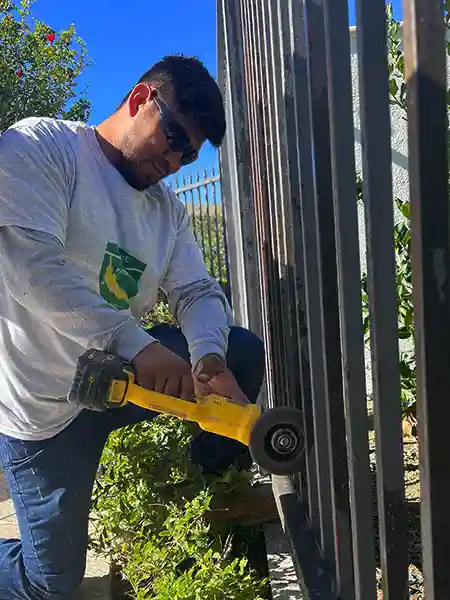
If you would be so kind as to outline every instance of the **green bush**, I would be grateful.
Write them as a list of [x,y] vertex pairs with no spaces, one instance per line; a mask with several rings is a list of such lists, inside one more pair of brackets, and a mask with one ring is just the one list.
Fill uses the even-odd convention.
[[263,598],[267,582],[252,569],[244,556],[234,556],[229,550],[233,537],[233,530],[229,525],[217,523],[213,526],[207,517],[212,499],[221,496],[232,495],[248,484],[249,474],[231,468],[219,478],[205,478],[188,457],[188,447],[197,430],[194,424],[161,415],[151,422],[145,422],[113,432],[105,448],[94,489],[91,518],[93,527],[90,542],[90,547],[107,556],[111,563],[120,565],[122,573],[132,590],[131,596],[136,599],[223,600],[259,600]]
[[162,531],[139,543],[133,548],[133,557],[124,569],[124,573],[136,594],[138,600],[159,600],[186,599],[199,600],[263,600],[265,584],[249,567],[246,557],[228,559],[226,547],[215,551],[212,546],[209,526],[204,514],[209,508],[210,496],[206,493],[202,493],[191,502],[188,502],[183,509],[171,505]]
[[74,25],[57,32],[49,25],[32,17],[31,7],[35,0],[21,0],[17,3],[12,0],[0,0],[0,133],[17,121],[30,116],[55,117],[87,121],[91,106],[84,93],[79,94],[76,90],[79,76],[89,63],[84,42],[77,36]]
[[142,320],[142,325],[146,328],[150,328],[162,323],[172,324],[175,325],[176,321],[170,311],[167,303],[165,300],[161,300],[156,304],[154,308],[145,315]]

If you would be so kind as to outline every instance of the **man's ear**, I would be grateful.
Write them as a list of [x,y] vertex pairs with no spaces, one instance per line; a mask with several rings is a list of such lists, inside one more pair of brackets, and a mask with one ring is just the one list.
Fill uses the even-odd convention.
[[128,113],[131,118],[135,117],[139,111],[139,110],[143,108],[148,101],[154,98],[157,93],[155,89],[149,84],[143,83],[138,83],[134,88],[130,94],[127,103]]

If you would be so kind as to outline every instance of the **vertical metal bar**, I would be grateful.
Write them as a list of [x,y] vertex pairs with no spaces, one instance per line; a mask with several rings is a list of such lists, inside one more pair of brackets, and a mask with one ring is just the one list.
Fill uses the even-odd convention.
[[220,161],[222,176],[222,195],[224,210],[225,231],[227,236],[226,251],[229,255],[231,278],[232,303],[236,322],[248,327],[257,333],[261,332],[261,320],[260,303],[257,294],[248,295],[246,280],[255,282],[259,279],[254,219],[254,212],[248,154],[248,132],[244,82],[242,78],[243,62],[241,35],[241,14],[238,0],[217,0],[218,38],[218,78],[225,100],[227,127],[226,139],[220,154]]
[[263,148],[259,145],[259,140],[264,139],[263,130],[263,120],[261,94],[261,81],[258,69],[259,67],[260,56],[256,48],[257,41],[252,33],[257,29],[256,19],[249,1],[241,0],[242,28],[242,42],[244,50],[244,75],[246,83],[250,145],[250,155],[255,214],[255,232],[260,250],[259,257],[259,284],[261,313],[266,316],[261,321],[261,330],[266,348],[266,384],[261,400],[271,404],[273,396],[272,392],[274,377],[272,355],[273,357],[272,334],[273,320],[268,316],[270,308],[270,293],[268,271],[266,258],[269,248],[267,232],[268,226],[267,216],[268,212],[265,208],[267,190],[266,183],[266,170],[263,165],[264,157]]
[[356,193],[356,182],[354,144],[348,8],[346,0],[324,0],[325,30],[329,85],[330,123],[334,198],[338,255],[338,274],[343,356],[343,373],[346,408],[346,417],[350,478],[356,600],[376,600],[376,584],[370,465],[369,458],[367,400],[366,394],[361,291],[361,282]]
[[288,368],[289,364],[285,314],[289,309],[289,301],[286,278],[287,252],[283,230],[286,228],[284,209],[284,196],[286,192],[283,185],[284,181],[281,172],[280,146],[279,133],[280,128],[278,106],[279,89],[281,85],[279,67],[279,62],[275,54],[278,43],[278,36],[273,33],[273,0],[263,0],[260,4],[262,8],[263,46],[266,63],[264,72],[266,87],[267,109],[267,120],[268,134],[266,138],[269,142],[268,171],[270,176],[269,183],[269,201],[272,214],[271,225],[272,244],[275,275],[271,282],[274,292],[274,310],[277,314],[279,325],[273,334],[278,338],[278,344],[281,349],[280,359],[277,363],[281,385],[276,391],[278,401],[282,400],[282,404],[290,404],[292,400],[289,387],[290,378]]
[[[178,190],[181,188],[180,181],[180,180],[177,176],[176,181],[176,187],[175,192],[180,200],[182,201],[186,209],[187,210],[188,210],[187,203],[186,195],[181,192],[181,194]],[[173,187],[172,184],[171,187]]]
[[[226,220],[226,214],[222,203],[222,236],[224,252],[224,263],[225,273],[224,275],[227,286],[228,294],[228,298],[232,307],[234,307],[231,292],[231,276],[230,257],[228,249],[228,235],[227,237],[228,226]],[[259,316],[252,313],[251,323],[254,323],[254,331],[257,332],[257,327],[256,323]],[[250,329],[252,327],[249,325]]]
[[383,600],[405,600],[409,598],[408,579],[407,519],[405,497],[399,364],[396,268],[395,264],[391,142],[387,50],[387,39],[384,0],[356,0],[360,103],[362,132],[363,173],[368,265],[369,305],[371,328],[372,371],[376,442],[380,551],[383,580]]
[[[315,195],[320,249],[322,300],[322,315],[324,326],[328,404],[333,455],[334,492],[335,492],[337,564],[336,571],[338,587],[343,600],[353,600],[355,596],[352,553],[351,518],[348,473],[347,446],[342,375],[341,331],[339,319],[339,308],[335,226],[330,145],[330,126],[328,84],[326,62],[323,0],[306,0],[308,46],[309,50],[308,62],[310,83],[312,130],[313,139]],[[300,97],[303,92],[302,87],[297,87]]]
[[426,600],[444,600],[450,596],[450,570],[447,565],[450,554],[450,515],[449,508],[450,478],[450,455],[445,446],[448,435],[450,408],[448,397],[450,386],[450,279],[449,275],[450,255],[450,227],[448,173],[448,147],[446,60],[446,36],[442,0],[410,0],[404,3],[405,66],[407,83],[410,191],[411,199],[413,295],[415,310],[417,393],[421,473],[421,516],[425,594]]
[[[289,128],[294,129],[296,138],[295,143],[298,156],[298,164],[292,165],[291,178],[291,185],[293,190],[298,190],[298,223],[296,229],[300,254],[297,259],[302,279],[297,279],[298,291],[298,321],[297,325],[299,341],[301,350],[301,366],[300,370],[302,395],[301,407],[304,415],[306,445],[308,450],[306,460],[306,477],[301,477],[302,484],[306,479],[306,489],[302,493],[307,501],[310,519],[316,532],[320,531],[320,523],[318,477],[314,421],[309,342],[309,325],[306,312],[307,301],[306,296],[304,246],[305,246],[301,205],[303,192],[308,194],[308,175],[312,176],[308,169],[312,169],[311,154],[308,149],[310,142],[310,124],[307,124],[309,87],[307,61],[308,53],[306,36],[305,13],[303,3],[290,4],[289,11],[289,18],[291,22],[291,41],[292,79],[294,104],[293,109],[295,113]],[[300,128],[306,125],[301,136]],[[302,187],[306,184],[306,190]]]
[[[298,574],[298,580],[303,593],[301,597],[305,600],[343,600],[336,593],[334,582],[329,573],[326,562],[318,546],[303,504],[300,501],[290,477],[283,477],[273,476],[272,481],[274,496],[280,514],[282,527],[292,550],[294,565]],[[290,597],[289,592],[285,597]]]
[[[200,225],[200,237],[201,239],[200,244],[202,249],[203,257],[205,257],[205,227],[203,209],[203,202],[201,193],[200,180],[200,174],[197,170],[196,175],[196,184],[193,188],[193,193],[197,191],[198,209],[198,218]],[[192,173],[190,176],[190,182],[192,186],[193,184]]]
[[290,405],[293,399],[290,390],[288,364],[289,364],[285,314],[289,306],[289,301],[286,282],[286,267],[287,261],[285,240],[283,231],[285,227],[284,198],[283,180],[280,174],[280,148],[277,98],[280,81],[277,63],[274,54],[274,46],[276,39],[272,34],[272,0],[263,0],[260,14],[263,33],[263,51],[265,58],[265,67],[263,73],[266,99],[267,131],[266,139],[270,140],[267,157],[268,179],[268,196],[270,211],[270,230],[272,245],[273,276],[271,280],[271,287],[273,291],[273,305],[272,309],[277,319],[277,327],[272,331],[279,349],[277,354],[279,358],[274,366],[277,370],[279,384],[275,391],[277,404]]
[[281,311],[282,330],[278,333],[282,338],[282,344],[286,350],[285,354],[284,391],[288,403],[292,405],[298,404],[299,384],[299,344],[297,336],[297,308],[295,282],[297,277],[296,252],[294,237],[294,201],[290,177],[290,163],[292,162],[297,166],[298,157],[295,151],[293,156],[288,152],[294,148],[288,141],[287,129],[288,125],[286,107],[288,94],[292,95],[292,88],[286,80],[292,76],[283,56],[290,51],[286,18],[288,8],[284,2],[285,11],[280,11],[278,0],[269,0],[269,40],[273,77],[272,86],[274,90],[279,90],[273,97],[273,110],[274,126],[273,141],[276,158],[274,165],[276,176],[275,185],[276,203],[279,207],[279,220],[277,234],[279,241],[279,248]]
[[274,174],[273,167],[274,161],[273,138],[271,128],[271,85],[268,79],[268,72],[270,68],[267,43],[267,7],[264,2],[256,0],[249,0],[249,22],[253,25],[253,29],[249,33],[249,39],[255,44],[254,51],[257,57],[256,86],[256,101],[260,126],[257,133],[256,144],[256,151],[260,161],[261,175],[260,200],[264,226],[264,260],[267,279],[267,298],[269,337],[272,357],[278,357],[270,363],[272,376],[270,404],[274,404],[276,396],[276,404],[286,404],[286,397],[283,387],[284,379],[282,374],[284,370],[285,360],[285,352],[278,334],[282,327],[280,311],[281,303],[279,281],[280,275],[278,255],[278,244],[275,230],[277,215],[277,209],[276,204],[273,200],[274,190]]
[[[282,394],[283,384],[280,375],[280,362],[283,352],[277,332],[281,326],[277,309],[279,302],[277,294],[278,286],[273,284],[279,277],[278,265],[274,259],[275,253],[273,235],[273,227],[274,219],[270,193],[272,180],[271,175],[270,143],[265,142],[270,139],[268,119],[268,97],[266,93],[267,85],[265,75],[268,67],[265,50],[265,25],[261,12],[263,7],[260,3],[253,0],[248,0],[246,4],[248,21],[247,42],[248,53],[247,68],[250,70],[254,64],[254,79],[253,98],[256,114],[253,142],[253,159],[254,171],[258,172],[257,187],[255,191],[255,203],[258,207],[262,236],[260,243],[262,250],[262,258],[261,262],[264,275],[264,289],[267,325],[265,329],[266,343],[268,350],[268,373],[269,405],[273,404],[275,396],[279,402],[283,403],[286,397]],[[253,55],[253,61],[249,58]]]
[[[298,141],[298,127],[296,123],[298,88],[303,87],[303,94],[307,94],[308,80],[298,76],[296,60],[300,54],[297,45],[301,46],[300,52],[306,52],[303,33],[304,25],[301,3],[287,3],[277,0],[278,30],[273,35],[280,38],[279,59],[281,70],[281,84],[278,102],[280,103],[278,120],[280,132],[280,145],[281,161],[280,170],[285,180],[284,185],[286,192],[282,194],[287,200],[285,212],[289,221],[285,235],[290,260],[293,264],[292,275],[291,319],[295,319],[294,331],[290,334],[295,337],[297,348],[293,353],[296,365],[289,367],[298,370],[297,379],[293,382],[294,394],[293,402],[304,411],[307,443],[315,467],[315,457],[311,389],[311,373],[309,357],[305,289],[304,240],[301,205],[300,155]],[[301,23],[300,36],[295,27],[295,18],[293,12]],[[318,506],[317,497],[313,503]],[[317,482],[312,487],[317,490]],[[317,513],[316,524],[319,521]],[[306,472],[309,466],[305,465]]]
[[[217,260],[217,264],[218,274],[220,282],[224,281],[225,274],[223,270],[221,252],[221,234],[219,224],[219,207],[217,199],[217,188],[218,182],[213,182],[212,187],[214,214],[215,247],[215,249]],[[213,167],[212,173],[212,177],[215,178],[215,170]]]
[[[319,246],[316,215],[313,171],[311,130],[311,110],[307,64],[304,59],[302,63],[297,62],[296,69],[289,72],[290,77],[299,77],[303,90],[302,96],[296,97],[297,113],[289,124],[290,132],[296,136],[298,141],[299,155],[290,156],[297,170],[300,159],[301,169],[301,196],[298,201],[302,221],[304,266],[306,293],[306,307],[308,327],[308,338],[312,392],[313,418],[315,435],[320,523],[319,532],[322,545],[322,550],[332,572],[335,570],[336,556],[334,525],[335,512],[332,494],[333,480],[327,391],[323,322],[322,317],[322,294],[320,278],[320,266]],[[279,6],[282,16],[289,25],[289,8],[283,3]],[[306,50],[306,41],[303,30],[295,31],[299,36],[303,34],[302,45]],[[286,100],[287,88],[283,80],[281,88]],[[293,183],[300,180],[297,174]]]
[[[191,219],[192,229],[197,242],[199,243],[196,224],[195,206],[194,201],[194,197],[192,188],[190,188],[189,193],[190,199],[191,215]],[[184,188],[188,187],[188,183],[192,185],[192,175],[190,172],[188,182],[183,175],[183,186]],[[189,192],[185,191],[186,203],[187,207],[187,201],[188,193]]]
[[[211,276],[218,278],[219,274],[215,271],[214,262],[214,256],[212,238],[212,224],[210,207],[209,186],[210,185],[207,181],[208,178],[206,168],[204,171],[204,187],[205,191],[206,213],[206,221],[208,241],[209,258],[210,272]],[[214,182],[212,185],[214,186]]]

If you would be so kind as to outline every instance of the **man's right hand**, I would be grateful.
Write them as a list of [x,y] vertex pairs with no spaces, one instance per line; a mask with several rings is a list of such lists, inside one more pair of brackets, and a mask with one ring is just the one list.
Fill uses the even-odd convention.
[[133,360],[137,375],[137,383],[141,386],[147,389],[192,401],[194,397],[194,387],[190,364],[169,350],[158,342],[153,342],[144,348]]

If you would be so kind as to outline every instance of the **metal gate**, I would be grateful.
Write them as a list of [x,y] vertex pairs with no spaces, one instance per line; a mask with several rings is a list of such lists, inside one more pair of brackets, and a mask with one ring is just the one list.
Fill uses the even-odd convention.
[[197,171],[194,176],[192,171],[188,177],[174,178],[171,185],[178,198],[185,206],[188,212],[194,236],[201,250],[207,268],[210,275],[217,280],[230,300],[229,277],[229,268],[226,229],[222,199],[220,175],[213,168],[210,174],[205,170],[201,173]]
[[[291,479],[273,478],[281,516],[304,592],[309,599],[377,600],[376,569],[382,569],[383,600],[408,599],[408,557],[399,372],[397,297],[393,233],[393,207],[388,67],[384,0],[357,0],[357,33],[363,164],[364,204],[371,332],[371,360],[376,448],[376,494],[372,490],[375,477],[369,462],[369,430],[361,289],[360,244],[358,227],[348,8],[347,0],[218,0],[219,75],[226,102],[228,131],[222,155],[222,191],[226,209],[233,307],[238,321],[263,335],[267,352],[266,402],[270,405],[296,405],[303,410],[308,450],[303,470]],[[450,453],[445,445],[450,417],[450,234],[447,147],[446,79],[444,9],[441,0],[405,0],[404,38],[407,85],[410,189],[412,213],[413,298],[415,313],[417,392],[421,468],[421,527],[426,600],[450,599],[450,501]]]

